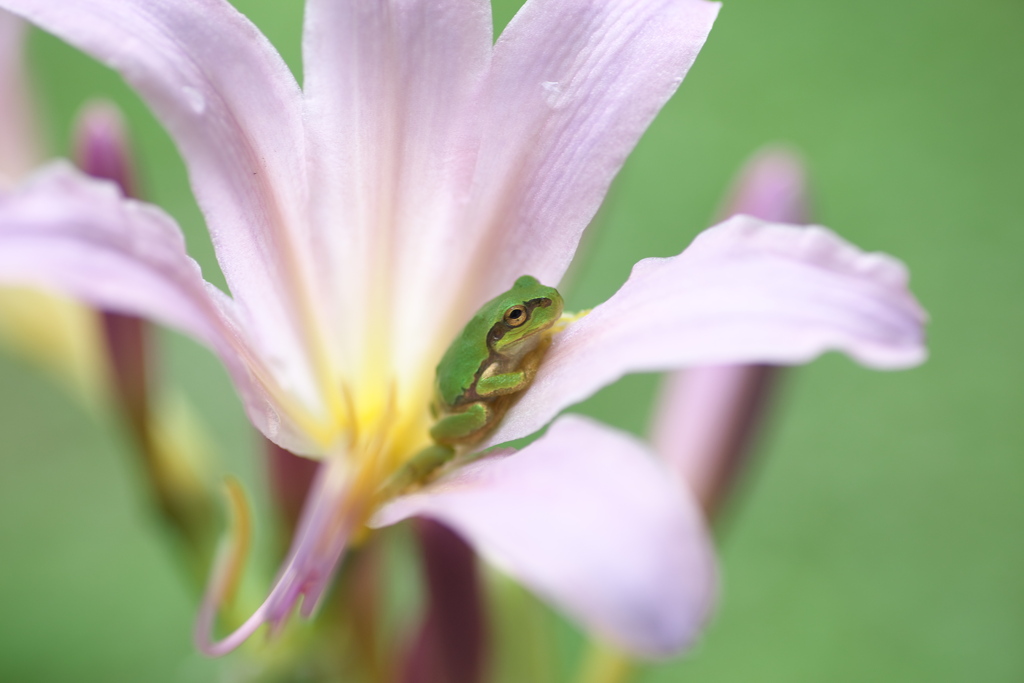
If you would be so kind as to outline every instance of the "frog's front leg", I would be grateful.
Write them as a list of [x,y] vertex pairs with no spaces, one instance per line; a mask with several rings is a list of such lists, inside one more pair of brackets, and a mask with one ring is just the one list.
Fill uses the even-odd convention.
[[454,445],[471,438],[487,427],[490,422],[492,415],[491,409],[483,402],[476,402],[468,405],[464,410],[447,415],[434,424],[429,433],[432,439],[439,444]]
[[528,384],[529,379],[526,373],[521,371],[507,373],[481,376],[476,385],[476,393],[482,397],[494,397],[506,395],[518,392]]

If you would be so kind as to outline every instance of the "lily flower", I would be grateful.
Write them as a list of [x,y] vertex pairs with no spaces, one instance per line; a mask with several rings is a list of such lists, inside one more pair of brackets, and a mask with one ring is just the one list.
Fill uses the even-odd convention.
[[[183,331],[212,348],[226,365],[255,427],[284,449],[323,461],[284,564],[266,600],[244,624],[220,642],[211,638],[218,602],[232,587],[238,557],[231,555],[216,568],[200,613],[196,639],[205,652],[222,655],[267,623],[279,627],[300,602],[303,615],[312,615],[349,540],[365,529],[420,515],[445,522],[492,561],[596,633],[638,654],[664,657],[690,643],[709,612],[715,584],[713,553],[699,508],[638,440],[585,418],[564,415],[540,438],[513,454],[508,448],[452,471],[428,486],[390,502],[379,498],[382,484],[427,443],[434,369],[447,346],[478,307],[525,274],[557,286],[612,179],[656,112],[678,87],[709,32],[719,5],[701,0],[528,0],[495,44],[486,0],[306,1],[303,88],[268,41],[225,0],[0,0],[0,4],[119,70],[164,123],[180,149],[232,295],[205,283],[174,222],[156,207],[124,199],[115,189],[56,166],[0,200],[0,281],[48,284],[107,309],[144,316]],[[923,360],[922,312],[907,288],[906,268],[887,256],[862,253],[823,228],[795,228],[740,216],[704,233],[679,257],[641,261],[618,293],[556,335],[530,387],[479,449],[535,434],[565,409],[627,373],[726,363],[802,363],[832,348],[876,369],[907,367]]]

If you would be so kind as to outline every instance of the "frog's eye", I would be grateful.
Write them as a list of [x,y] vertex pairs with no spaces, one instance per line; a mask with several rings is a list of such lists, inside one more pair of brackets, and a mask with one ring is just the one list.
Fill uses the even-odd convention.
[[528,319],[528,311],[526,307],[522,305],[517,305],[506,310],[503,320],[506,325],[513,328],[518,327],[525,323]]

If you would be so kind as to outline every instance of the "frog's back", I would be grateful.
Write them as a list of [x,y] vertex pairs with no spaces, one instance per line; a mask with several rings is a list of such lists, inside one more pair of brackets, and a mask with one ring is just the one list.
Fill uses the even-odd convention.
[[487,345],[487,339],[494,322],[489,318],[479,313],[471,319],[457,339],[450,345],[437,367],[436,382],[438,397],[445,407],[452,407],[470,389],[483,360],[490,357],[490,350]]

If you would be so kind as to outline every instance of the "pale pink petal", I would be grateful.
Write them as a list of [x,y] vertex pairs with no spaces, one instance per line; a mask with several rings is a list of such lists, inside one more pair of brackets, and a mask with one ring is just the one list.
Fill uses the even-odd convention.
[[683,487],[678,486],[644,445],[635,438],[580,417],[566,416],[554,424],[545,436],[517,453],[491,456],[461,468],[418,493],[395,500],[379,512],[373,523],[382,526],[415,516],[431,517],[448,525],[468,539],[485,558],[543,596],[596,634],[636,654],[661,657],[679,652],[692,641],[707,618],[715,597],[715,557],[699,508]]
[[26,85],[23,60],[24,44],[26,35],[25,26],[21,19],[0,10],[0,187],[11,184],[25,175],[40,162],[42,155],[32,110],[31,96]]
[[630,372],[661,371],[699,365],[747,363],[792,364],[804,363],[829,350],[839,350],[866,366],[889,370],[917,365],[925,358],[923,327],[925,314],[907,287],[907,271],[901,262],[883,254],[862,252],[824,228],[773,224],[740,215],[702,233],[681,256],[640,261],[620,291],[556,337],[531,386],[486,443],[497,444],[535,432],[562,410]]
[[314,207],[326,289],[336,294],[334,309],[338,327],[348,332],[343,339],[350,374],[371,371],[365,359],[385,355],[399,378],[430,371],[449,339],[437,339],[441,330],[451,331],[442,306],[460,286],[451,276],[450,259],[463,248],[462,227],[454,217],[466,200],[476,145],[471,123],[472,103],[490,58],[492,35],[489,0],[385,0],[366,2],[311,0],[307,4],[304,41],[305,89],[309,125]]
[[316,403],[313,371],[307,367],[311,349],[316,349],[307,283],[309,268],[305,146],[300,89],[282,59],[261,33],[225,0],[0,0],[0,6],[24,17],[119,71],[149,104],[175,140],[188,167],[194,193],[206,217],[221,267],[243,316],[257,329],[279,365],[288,365],[294,389],[310,404]]
[[609,0],[601,2],[567,2],[559,0],[529,0],[497,41],[483,107],[483,132],[469,225],[480,242],[467,268],[475,268],[480,283],[474,306],[506,288],[520,275],[531,274],[548,285],[557,285],[574,254],[582,232],[596,212],[617,172],[657,112],[676,90],[705,42],[720,5],[702,0]]
[[238,318],[234,302],[203,280],[198,265],[186,255],[183,236],[172,219],[155,207],[123,198],[113,183],[90,179],[62,164],[46,168],[17,190],[0,196],[0,284],[38,287],[63,292],[104,310],[145,317],[180,330],[212,348],[224,362],[244,400],[251,419],[263,432],[292,443],[295,448],[308,450],[308,445],[294,437],[301,432],[291,424],[282,404],[282,394],[244,322]]

